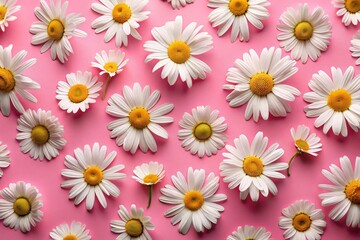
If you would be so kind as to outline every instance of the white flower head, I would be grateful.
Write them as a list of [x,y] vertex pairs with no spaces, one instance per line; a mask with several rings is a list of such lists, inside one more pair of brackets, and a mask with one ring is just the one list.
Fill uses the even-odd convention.
[[354,228],[356,227],[360,228],[360,157],[356,157],[355,165],[353,169],[350,159],[346,156],[340,158],[340,168],[334,164],[330,164],[330,171],[322,170],[322,174],[330,181],[332,182],[332,185],[328,184],[320,184],[319,187],[329,192],[319,194],[319,196],[322,200],[322,206],[327,207],[327,206],[336,205],[330,212],[329,216],[332,220],[337,221],[341,220],[347,213],[346,225]]
[[119,119],[113,121],[108,124],[108,129],[111,131],[110,138],[116,138],[116,144],[119,146],[123,146],[124,151],[129,151],[134,154],[139,147],[144,152],[146,152],[150,149],[153,153],[157,151],[157,145],[152,133],[162,138],[167,139],[168,137],[168,132],[159,124],[169,123],[173,122],[173,118],[165,115],[172,111],[174,105],[169,103],[154,107],[160,98],[160,93],[157,89],[151,93],[149,86],[146,86],[142,89],[139,83],[135,83],[132,89],[128,86],[123,86],[123,96],[116,94],[112,95],[108,101],[108,105],[106,111],[108,114]]
[[324,71],[320,71],[316,74],[313,75],[311,80],[309,83],[309,88],[313,91],[304,94],[304,100],[311,103],[304,108],[307,117],[317,117],[314,123],[315,127],[323,126],[323,131],[326,135],[331,127],[333,132],[336,136],[340,134],[345,137],[348,135],[347,124],[356,132],[360,126],[360,75],[354,76],[354,68],[350,65],[343,74],[340,68],[331,67],[332,77],[328,76]]
[[239,226],[236,231],[233,232],[232,235],[227,237],[227,240],[246,240],[250,239],[255,240],[271,240],[270,238],[271,234],[270,232],[266,232],[266,229],[263,227],[255,228],[254,226],[250,226],[246,225],[243,227]]
[[43,203],[41,199],[41,194],[39,193],[37,188],[29,183],[21,181],[14,183],[10,183],[8,187],[5,188],[0,191],[0,195],[2,199],[0,199],[0,220],[3,220],[3,224],[7,227],[13,228],[16,230],[20,229],[23,232],[27,232],[31,230],[31,226],[35,227],[37,222],[40,222],[43,215],[43,213],[41,210]]
[[0,30],[1,28],[2,32],[5,32],[5,28],[10,24],[8,23],[17,19],[17,17],[13,15],[14,13],[18,12],[21,8],[21,6],[17,5],[15,5],[17,1],[15,0],[0,0]]
[[0,141],[0,179],[3,175],[3,170],[1,168],[7,168],[10,164],[11,160],[9,156],[10,151],[8,150],[7,149],[7,145],[4,144]]
[[350,26],[348,25],[352,24],[356,26],[360,21],[360,1],[358,0],[332,0],[332,3],[335,8],[338,9],[336,13],[337,16],[342,17],[342,21],[345,26]]
[[181,7],[185,7],[188,4],[190,4],[196,1],[194,0],[167,0],[168,3],[171,3],[172,8],[175,9],[175,8],[180,9]]
[[43,160],[45,157],[48,161],[58,156],[60,151],[64,146],[66,144],[66,140],[62,138],[64,130],[63,126],[58,122],[58,118],[52,115],[51,111],[46,111],[41,109],[35,110],[28,109],[27,111],[22,114],[18,120],[18,124],[17,129],[19,132],[16,137],[23,153],[29,153],[31,158]]
[[84,112],[88,109],[90,104],[95,103],[100,91],[102,84],[101,82],[97,82],[97,77],[92,77],[92,73],[87,71],[83,73],[79,71],[76,73],[71,73],[66,75],[66,82],[62,81],[58,81],[58,86],[56,92],[57,93],[56,97],[59,101],[58,106],[63,110],[65,110],[69,113],[77,113],[79,109]]
[[38,45],[43,44],[40,50],[41,54],[45,52],[50,48],[50,51],[52,60],[56,60],[57,57],[61,63],[63,63],[68,60],[68,57],[73,50],[69,40],[73,37],[86,37],[87,33],[76,28],[86,20],[78,14],[73,13],[66,15],[68,5],[68,1],[65,1],[62,5],[61,0],[50,0],[49,6],[45,0],[40,0],[41,7],[35,7],[35,15],[41,22],[34,22],[31,26],[30,33],[34,34],[31,41],[32,45]]
[[141,36],[137,30],[140,26],[139,23],[147,19],[150,12],[148,11],[143,11],[144,7],[148,4],[149,0],[134,1],[132,0],[99,0],[103,4],[97,3],[92,3],[91,6],[92,10],[102,15],[96,19],[91,23],[91,27],[95,29],[95,33],[99,33],[107,30],[104,37],[104,41],[108,42],[115,37],[116,46],[119,47],[128,45],[128,36],[130,35],[136,39],[141,41]]
[[245,200],[250,193],[251,200],[255,202],[259,200],[259,191],[264,197],[268,197],[270,191],[274,195],[276,195],[278,191],[276,186],[270,178],[283,179],[286,177],[278,171],[288,169],[288,164],[283,162],[279,163],[275,163],[284,153],[283,149],[277,147],[280,145],[276,143],[266,149],[268,142],[268,138],[263,136],[263,132],[257,132],[251,144],[245,135],[242,135],[234,140],[235,147],[231,145],[226,145],[226,148],[229,152],[222,153],[225,158],[220,164],[220,175],[224,177],[223,182],[229,182],[228,188],[233,189],[238,187],[240,192],[240,199]]
[[209,21],[211,22],[213,27],[220,27],[217,33],[219,37],[223,35],[231,28],[231,42],[235,42],[238,37],[240,41],[249,41],[250,37],[249,26],[249,22],[256,28],[260,30],[264,27],[261,21],[266,19],[270,16],[268,11],[266,7],[271,4],[266,0],[209,0],[208,7],[215,8],[209,15]]
[[119,50],[111,50],[107,53],[103,50],[101,51],[101,55],[100,53],[96,53],[95,60],[96,58],[96,62],[92,62],[90,66],[95,67],[101,70],[100,75],[107,74],[111,77],[113,77],[123,71],[124,66],[126,65],[129,60],[130,59],[125,59],[125,52],[122,51],[118,49]]
[[164,178],[165,174],[163,164],[159,164],[158,162],[152,162],[152,161],[148,163],[144,163],[139,166],[136,166],[133,172],[135,175],[131,177],[136,180],[138,182],[145,185],[154,185],[161,181]]
[[302,63],[306,63],[309,56],[312,61],[316,61],[320,56],[322,51],[326,51],[330,42],[331,34],[331,25],[326,14],[325,16],[324,10],[320,7],[316,7],[313,12],[309,12],[308,5],[306,4],[299,4],[297,11],[291,7],[280,16],[281,23],[276,27],[281,32],[277,38],[280,42],[280,46],[287,52],[291,51],[291,58],[297,60],[301,59]]
[[96,197],[103,208],[107,208],[107,203],[105,195],[109,196],[118,197],[120,193],[120,191],[116,185],[111,181],[114,180],[121,179],[127,176],[123,173],[119,173],[120,170],[124,169],[124,165],[121,164],[110,167],[109,166],[114,160],[116,156],[116,151],[112,151],[106,157],[107,146],[100,146],[99,143],[95,143],[91,149],[90,145],[84,145],[84,150],[78,148],[74,150],[75,157],[66,154],[64,165],[69,169],[64,169],[61,171],[61,175],[70,179],[66,180],[61,183],[61,187],[66,188],[72,187],[69,193],[69,199],[75,199],[73,204],[78,205],[86,198],[86,210],[92,210]]
[[224,207],[217,203],[226,200],[227,196],[224,194],[215,194],[219,187],[219,178],[212,172],[205,178],[205,169],[195,170],[189,166],[187,174],[187,180],[181,172],[177,172],[177,176],[173,175],[171,178],[174,185],[167,185],[161,189],[162,196],[158,199],[163,203],[175,205],[165,212],[165,217],[172,217],[171,223],[174,225],[180,223],[178,230],[181,234],[185,234],[189,231],[191,224],[195,228],[196,232],[204,232],[205,229],[212,229],[212,224],[216,224],[221,212],[224,211]]
[[257,122],[260,115],[266,121],[270,114],[276,117],[284,117],[292,110],[288,102],[294,101],[296,96],[300,95],[299,90],[291,86],[282,84],[297,72],[296,61],[290,60],[288,56],[281,58],[281,49],[272,47],[270,49],[264,48],[259,56],[253,49],[243,55],[243,59],[237,59],[235,62],[235,67],[229,68],[226,80],[230,83],[224,85],[224,89],[233,91],[225,98],[231,107],[237,107],[247,103],[245,114],[245,119],[248,120],[252,117]]
[[37,102],[37,99],[33,95],[26,91],[28,89],[39,89],[40,85],[36,82],[29,78],[23,75],[23,71],[27,69],[36,63],[35,57],[24,62],[22,62],[27,54],[27,51],[23,50],[17,53],[13,57],[11,52],[13,45],[9,45],[8,47],[4,48],[0,45],[0,105],[1,111],[4,116],[9,116],[10,112],[10,100],[15,109],[22,114],[25,110],[18,98],[17,94],[21,95],[22,97],[31,102]]
[[148,62],[155,59],[159,60],[153,68],[153,72],[154,72],[162,67],[161,78],[163,79],[167,78],[169,84],[174,85],[180,75],[182,82],[186,82],[189,89],[192,85],[192,80],[199,78],[204,80],[206,77],[206,72],[210,72],[211,68],[207,64],[196,57],[197,56],[205,53],[212,49],[212,36],[206,32],[200,32],[203,26],[199,26],[194,22],[190,23],[183,31],[183,21],[182,16],[177,16],[174,21],[167,22],[164,26],[153,28],[151,32],[155,40],[156,41],[146,41],[144,45],[145,51],[152,52],[146,57],[145,62]]
[[189,151],[193,154],[197,154],[201,158],[205,155],[210,156],[217,153],[217,151],[225,146],[225,142],[227,139],[227,135],[223,132],[227,129],[227,125],[228,124],[224,123],[225,119],[224,117],[218,117],[219,111],[214,109],[212,112],[210,106],[199,106],[192,109],[192,114],[184,113],[182,120],[179,121],[179,125],[183,128],[178,132],[178,137],[182,142],[182,147]]
[[351,41],[351,45],[350,50],[352,52],[352,56],[357,59],[355,63],[357,64],[355,65],[360,65],[360,30],[358,30]]
[[72,221],[70,226],[67,224],[63,224],[59,225],[50,232],[50,235],[51,239],[56,240],[89,240],[92,238],[89,234],[89,230],[86,230],[86,225],[79,222]]

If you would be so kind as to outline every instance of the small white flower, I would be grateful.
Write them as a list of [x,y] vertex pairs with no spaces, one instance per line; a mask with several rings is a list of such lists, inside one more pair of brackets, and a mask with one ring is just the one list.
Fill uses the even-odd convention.
[[197,154],[201,158],[205,155],[210,156],[217,153],[217,150],[223,148],[227,139],[227,135],[223,132],[227,129],[227,124],[223,122],[225,121],[225,117],[218,117],[219,111],[217,110],[211,111],[210,106],[199,106],[191,110],[193,114],[184,113],[182,120],[179,121],[179,125],[184,129],[179,130],[178,134],[178,138],[182,141],[182,147],[189,151],[193,154]]
[[352,56],[355,58],[357,58],[356,63],[356,65],[360,65],[360,30],[358,30],[351,41],[351,45],[350,50],[352,52]]
[[17,129],[19,132],[16,137],[16,139],[21,142],[19,144],[23,153],[30,153],[30,157],[36,160],[37,159],[43,160],[44,156],[48,161],[58,156],[60,151],[64,146],[66,144],[66,140],[62,138],[64,130],[63,126],[58,122],[58,118],[52,115],[51,111],[46,111],[41,109],[35,110],[28,109],[27,111],[22,114],[18,120],[18,124]]
[[340,17],[342,16],[342,22],[343,22],[345,26],[350,26],[348,25],[352,24],[356,26],[360,21],[360,1],[358,0],[332,0],[333,7],[334,6],[337,10],[336,15]]
[[8,23],[17,19],[17,17],[13,15],[14,13],[19,11],[21,8],[21,6],[17,5],[15,5],[17,1],[15,0],[0,0],[0,30],[1,28],[2,32],[5,32],[5,28],[10,24]]
[[119,50],[109,50],[108,54],[107,52],[103,50],[102,50],[100,55],[100,53],[96,53],[95,60],[96,58],[96,62],[91,62],[91,66],[97,68],[101,70],[100,75],[107,74],[111,77],[113,77],[123,71],[123,67],[126,65],[129,60],[130,59],[125,59],[125,53],[118,49]]
[[89,240],[92,238],[89,234],[89,230],[86,230],[86,225],[79,222],[72,221],[70,226],[67,224],[62,224],[53,229],[50,233],[50,235],[51,239],[56,240]]
[[7,147],[7,145],[3,144],[0,140],[0,179],[3,175],[3,172],[1,168],[7,168],[10,164],[11,160],[9,156],[10,151],[6,149]]
[[286,239],[296,239],[317,240],[321,239],[321,235],[323,234],[323,230],[326,226],[326,222],[324,220],[324,215],[321,209],[315,209],[315,205],[310,203],[305,200],[300,200],[295,202],[288,207],[283,209],[281,213],[285,216],[281,216],[279,220],[279,224],[280,228],[284,230],[283,237]]
[[180,75],[182,82],[186,82],[189,89],[192,85],[192,80],[197,78],[204,79],[206,78],[206,72],[210,72],[211,68],[204,62],[195,57],[205,53],[212,49],[212,36],[206,32],[200,32],[203,26],[199,26],[194,22],[190,23],[183,31],[183,21],[181,16],[177,16],[174,21],[167,22],[164,26],[153,28],[151,32],[155,40],[156,41],[146,41],[144,45],[145,51],[152,52],[146,57],[145,62],[148,62],[154,59],[159,60],[153,68],[153,72],[154,72],[162,67],[161,78],[163,79],[167,78],[169,84],[174,85]]
[[104,193],[108,196],[118,197],[120,193],[118,187],[110,181],[120,179],[127,177],[124,173],[119,173],[120,170],[124,169],[124,165],[121,164],[110,167],[108,166],[112,163],[116,156],[116,151],[112,151],[106,156],[107,146],[99,146],[99,143],[95,143],[91,149],[90,145],[85,145],[83,151],[79,148],[74,150],[75,157],[66,154],[64,165],[69,169],[64,169],[61,171],[61,175],[70,179],[62,182],[60,187],[67,188],[71,187],[69,194],[69,199],[75,199],[74,204],[77,205],[81,203],[86,197],[86,210],[92,210],[96,197],[104,209],[107,207],[107,202]]
[[0,199],[0,220],[3,220],[3,224],[7,227],[13,228],[16,230],[20,229],[23,232],[27,232],[31,230],[31,226],[35,227],[37,222],[40,222],[43,215],[41,210],[43,203],[41,199],[41,195],[36,187],[22,181],[15,183],[10,183],[9,186],[5,188],[0,191],[0,195],[3,199]]
[[227,237],[227,240],[250,240],[248,239],[257,240],[271,240],[270,238],[271,234],[270,232],[266,232],[266,229],[263,227],[255,228],[254,226],[250,226],[246,225],[243,227],[239,226],[236,231],[233,232],[232,235]]
[[181,7],[185,7],[186,5],[194,2],[196,0],[167,0],[168,3],[171,3],[173,9],[176,9],[174,8],[180,9]]

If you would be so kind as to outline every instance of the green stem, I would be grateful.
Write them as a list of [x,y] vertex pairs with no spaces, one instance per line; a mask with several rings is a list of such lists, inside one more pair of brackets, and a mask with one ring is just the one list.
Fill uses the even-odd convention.
[[149,194],[148,199],[148,204],[147,208],[149,208],[151,204],[152,200],[152,188],[153,186],[152,185],[148,185]]
[[288,165],[287,174],[290,178],[290,167],[292,162],[297,155],[301,154],[301,152],[300,151],[296,151],[290,159]]
[[104,90],[102,96],[102,100],[106,99],[105,98],[109,83],[111,78],[109,74],[105,84]]

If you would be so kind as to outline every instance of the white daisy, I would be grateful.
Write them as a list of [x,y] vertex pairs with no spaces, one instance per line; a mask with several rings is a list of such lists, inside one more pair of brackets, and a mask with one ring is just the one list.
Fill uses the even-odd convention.
[[115,138],[118,146],[123,146],[124,151],[129,151],[134,154],[139,147],[144,152],[146,152],[150,149],[153,153],[157,151],[157,145],[152,134],[154,134],[162,138],[167,139],[168,137],[168,132],[159,124],[169,123],[173,122],[173,117],[163,116],[172,111],[175,105],[167,103],[154,108],[160,97],[160,92],[156,90],[150,94],[150,87],[146,86],[142,89],[139,83],[135,83],[132,90],[129,86],[123,86],[123,96],[116,94],[112,95],[108,102],[109,106],[106,107],[106,113],[119,119],[113,121],[108,124],[108,128],[111,132],[110,137]]
[[52,115],[51,111],[46,111],[41,109],[35,110],[28,109],[27,111],[22,114],[18,120],[18,124],[17,129],[19,132],[16,137],[17,140],[20,141],[19,145],[23,153],[29,153],[31,158],[43,160],[45,156],[46,160],[50,160],[58,156],[60,151],[64,146],[66,144],[66,140],[62,138],[64,130],[63,126],[58,122],[58,118]]
[[208,229],[212,229],[212,224],[216,224],[221,212],[224,211],[224,207],[216,203],[227,199],[226,194],[215,194],[219,187],[219,177],[215,177],[215,174],[211,172],[205,179],[205,169],[195,170],[189,166],[187,176],[187,181],[181,172],[177,172],[177,176],[173,175],[171,178],[174,185],[167,185],[161,189],[162,196],[160,196],[159,200],[164,203],[176,205],[165,212],[165,217],[172,217],[171,222],[174,225],[180,222],[178,230],[180,233],[185,234],[188,232],[191,225],[195,228],[196,232],[204,232],[204,228]]
[[266,148],[268,144],[268,138],[263,136],[263,132],[258,132],[255,136],[251,144],[249,142],[246,136],[242,135],[234,140],[235,147],[230,145],[226,145],[226,148],[229,152],[222,153],[225,158],[220,164],[220,175],[224,177],[224,182],[229,182],[228,188],[233,189],[238,187],[240,192],[240,199],[245,200],[250,192],[251,201],[258,201],[259,197],[259,191],[265,197],[267,197],[270,191],[273,195],[276,195],[278,191],[276,186],[270,178],[282,179],[286,177],[278,171],[288,169],[288,164],[283,162],[279,163],[273,163],[277,160],[285,153],[281,148],[277,149],[279,145],[278,143],[272,144],[267,150]]
[[248,22],[249,22],[255,27],[260,30],[264,27],[261,21],[266,19],[270,16],[268,11],[266,7],[271,4],[266,0],[209,0],[208,7],[215,8],[209,15],[209,20],[212,24],[213,27],[220,27],[217,33],[219,37],[223,35],[231,28],[231,42],[235,42],[238,37],[240,41],[249,41],[250,37],[249,27]]
[[31,227],[35,227],[37,222],[40,222],[43,215],[43,213],[41,210],[43,203],[41,199],[41,194],[39,193],[37,188],[29,183],[21,181],[14,183],[10,183],[8,187],[5,188],[0,191],[0,195],[3,199],[0,199],[0,220],[3,220],[3,224],[7,227],[13,228],[16,230],[20,229],[22,232],[26,232],[30,231]]
[[20,95],[27,100],[31,102],[37,102],[37,99],[33,95],[26,91],[26,89],[39,89],[40,85],[28,77],[24,76],[22,72],[36,63],[35,57],[24,62],[22,62],[27,54],[28,53],[24,50],[17,53],[12,58],[12,45],[7,46],[9,47],[3,48],[0,44],[0,105],[1,111],[4,116],[9,116],[10,112],[10,100],[17,111],[21,113],[25,111],[16,94],[16,93]]
[[326,226],[326,222],[324,220],[324,215],[321,209],[315,209],[315,205],[310,203],[305,200],[298,200],[292,204],[288,207],[283,209],[281,213],[285,216],[281,216],[279,220],[279,224],[280,228],[284,230],[283,237],[286,239],[291,239],[295,240],[299,239],[310,240],[317,240],[321,239],[321,235],[323,234],[323,230]]
[[7,168],[10,164],[11,161],[9,155],[10,151],[6,149],[7,147],[7,145],[3,144],[0,140],[0,179],[3,175],[3,172],[1,168]]
[[17,19],[17,17],[13,15],[14,13],[19,11],[21,8],[21,6],[17,5],[15,5],[17,1],[15,0],[0,0],[0,30],[1,28],[2,32],[5,32],[5,28],[10,24],[8,23]]
[[357,58],[356,63],[356,65],[360,65],[360,30],[358,30],[351,41],[351,45],[350,50],[352,52],[352,56],[355,58]]
[[248,239],[257,240],[271,240],[270,238],[271,234],[270,232],[266,232],[266,229],[263,227],[255,228],[254,226],[250,226],[246,225],[243,227],[239,226],[236,231],[233,232],[232,235],[227,237],[227,240],[250,240]]
[[144,216],[144,210],[141,208],[136,209],[136,205],[132,204],[130,213],[123,205],[120,205],[118,213],[121,219],[122,220],[112,220],[110,224],[111,231],[120,235],[115,239],[122,239],[137,240],[135,239],[144,240],[150,240],[152,239],[148,231],[150,230],[154,230],[154,226],[149,216]]
[[53,229],[50,233],[50,235],[51,239],[56,240],[89,240],[92,238],[89,234],[89,230],[86,230],[86,225],[79,222],[72,221],[70,226],[67,224],[62,224]]
[[228,124],[224,123],[225,119],[224,117],[218,117],[219,111],[217,110],[211,111],[210,106],[199,106],[192,109],[192,115],[188,113],[184,113],[182,120],[179,121],[179,125],[184,129],[179,130],[178,134],[178,138],[182,141],[182,147],[189,151],[193,154],[197,154],[201,158],[205,155],[210,156],[217,153],[217,150],[223,148],[227,139],[227,135],[223,132],[227,129],[227,125]]
[[360,1],[358,0],[332,0],[333,7],[334,6],[337,10],[336,15],[341,17],[342,15],[342,22],[343,22],[345,26],[349,26],[351,23],[356,26],[360,21]]
[[276,28],[281,32],[277,38],[280,42],[280,46],[287,52],[291,51],[291,58],[297,60],[301,59],[302,63],[306,63],[309,56],[312,61],[316,61],[321,55],[321,51],[325,51],[328,47],[331,36],[331,25],[328,20],[328,16],[326,15],[321,7],[316,7],[311,14],[308,9],[308,4],[299,4],[297,11],[291,7],[279,17],[281,22]]
[[68,5],[68,1],[65,1],[62,5],[61,0],[50,0],[49,6],[44,0],[40,0],[41,7],[35,7],[35,15],[41,21],[31,24],[30,33],[34,34],[31,41],[32,45],[38,45],[43,44],[40,51],[42,54],[50,48],[51,56],[52,60],[59,59],[61,63],[63,63],[68,60],[68,56],[73,52],[69,39],[73,37],[86,37],[87,33],[76,28],[86,20],[78,14],[73,13],[66,15]]
[[354,68],[349,65],[344,74],[340,68],[331,67],[332,78],[323,71],[319,71],[318,74],[314,74],[309,84],[309,88],[313,91],[304,94],[304,100],[311,103],[304,108],[307,117],[317,117],[314,123],[315,127],[323,126],[323,132],[326,134],[331,127],[335,135],[341,134],[345,137],[348,135],[347,124],[355,131],[357,132],[360,125],[360,75],[354,76]]
[[296,62],[289,59],[289,55],[281,58],[281,49],[272,47],[271,49],[264,48],[259,56],[252,48],[249,53],[245,53],[242,60],[238,59],[235,62],[235,67],[229,69],[226,80],[230,83],[224,85],[224,89],[233,91],[225,98],[231,107],[238,107],[248,102],[245,113],[245,119],[249,120],[253,115],[253,119],[257,122],[260,115],[266,121],[270,114],[276,117],[284,117],[292,110],[288,103],[290,101],[294,101],[296,96],[300,95],[300,91],[291,86],[282,83],[295,74],[298,70],[295,66]]
[[194,2],[196,0],[167,0],[168,3],[171,3],[173,9],[176,9],[174,8],[180,9],[181,7],[185,7],[186,5]]
[[322,174],[330,181],[335,185],[325,184],[320,184],[319,187],[330,192],[318,194],[322,201],[322,206],[337,205],[329,212],[329,216],[333,221],[338,221],[342,218],[347,214],[346,224],[347,226],[356,227],[360,228],[360,161],[360,157],[356,157],[355,165],[353,169],[350,159],[346,156],[340,158],[340,162],[341,168],[340,168],[334,164],[330,165],[330,172],[326,170],[322,170]]
[[206,32],[200,32],[203,26],[199,26],[194,22],[190,23],[183,31],[182,16],[177,16],[174,21],[167,22],[164,26],[153,28],[151,32],[156,41],[146,41],[144,45],[145,51],[152,52],[146,57],[145,62],[148,62],[154,59],[159,60],[153,68],[153,72],[163,67],[161,74],[161,78],[163,79],[167,78],[170,85],[174,85],[177,79],[180,75],[181,81],[186,82],[189,89],[192,85],[192,80],[197,78],[204,79],[206,78],[206,72],[210,72],[211,68],[204,62],[195,57],[196,56],[208,52],[212,47],[212,36]]
[[81,203],[86,197],[86,206],[87,210],[92,210],[96,197],[104,209],[107,207],[107,202],[105,198],[104,193],[108,196],[118,197],[120,193],[118,187],[110,181],[127,177],[124,173],[119,173],[120,170],[124,169],[124,165],[121,164],[110,167],[108,166],[112,163],[116,156],[116,151],[112,151],[106,156],[107,146],[99,146],[99,143],[95,143],[91,149],[90,145],[85,145],[83,151],[79,148],[74,150],[75,157],[66,154],[64,165],[69,169],[64,169],[61,171],[61,175],[70,179],[62,182],[60,187],[67,188],[71,187],[69,194],[69,199],[75,199],[74,204],[77,205]]
[[56,99],[60,100],[58,104],[61,109],[65,110],[69,113],[77,113],[79,109],[84,112],[88,109],[90,104],[95,103],[102,85],[103,84],[97,81],[97,77],[92,77],[92,73],[86,71],[83,73],[77,70],[77,73],[71,73],[66,75],[67,82],[59,81],[58,84]]
[[104,41],[108,42],[115,36],[116,46],[121,47],[123,43],[125,47],[128,45],[128,36],[130,35],[136,39],[141,41],[141,36],[137,30],[140,26],[139,23],[147,19],[150,12],[148,11],[142,11],[149,1],[147,0],[138,1],[128,0],[99,0],[103,4],[97,3],[92,3],[91,6],[92,10],[102,15],[96,19],[91,23],[91,27],[95,29],[95,33],[99,33],[107,30],[104,37]]

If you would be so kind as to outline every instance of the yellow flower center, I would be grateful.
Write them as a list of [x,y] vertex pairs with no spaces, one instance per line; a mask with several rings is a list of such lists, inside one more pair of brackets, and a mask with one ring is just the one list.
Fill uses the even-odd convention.
[[310,147],[307,141],[306,141],[302,139],[299,139],[295,141],[295,143],[296,147],[300,149],[302,151],[307,151],[311,148]]
[[14,89],[15,85],[15,80],[13,75],[12,72],[4,68],[0,68],[0,91],[7,93],[10,92]]
[[83,172],[83,176],[86,183],[91,186],[95,186],[100,184],[102,182],[103,178],[103,171],[97,166],[94,165],[90,166]]
[[247,238],[244,240],[255,240],[257,239],[251,238]]
[[63,237],[63,240],[78,240],[78,239],[75,235],[71,234],[67,234],[67,235]]
[[190,191],[185,194],[183,201],[186,208],[192,211],[196,211],[201,208],[204,202],[204,198],[201,192],[200,192],[196,190],[192,190],[194,191]]
[[209,139],[210,138],[212,134],[212,130],[211,126],[207,123],[201,122],[196,125],[193,130],[193,134],[197,140],[201,141],[205,141]]
[[63,36],[65,29],[63,23],[58,19],[52,19],[47,28],[47,32],[50,39],[57,41],[61,39]]
[[143,232],[143,226],[142,222],[138,219],[131,219],[127,221],[125,225],[125,230],[128,235],[135,238],[141,236]]
[[351,94],[346,90],[344,89],[333,90],[328,96],[327,101],[328,106],[337,112],[342,112],[348,110],[349,106],[350,107],[352,100]]
[[28,198],[24,197],[18,197],[13,204],[13,209],[15,213],[19,216],[24,216],[28,215],[31,211],[31,204]]
[[360,204],[360,180],[351,180],[346,186],[344,191],[347,198],[354,204]]
[[346,9],[347,9],[347,11],[353,14],[359,12],[360,10],[360,0],[345,0],[344,4]]
[[112,16],[115,21],[121,24],[125,23],[126,22],[131,18],[132,14],[131,8],[127,4],[123,3],[118,3],[120,4],[115,5],[112,11]]
[[143,183],[148,183],[155,184],[158,180],[159,179],[158,175],[154,174],[149,174],[145,176],[143,180],[145,182]]
[[104,65],[104,69],[108,72],[113,73],[117,71],[118,67],[117,63],[113,62],[108,62]]
[[178,40],[176,40],[169,45],[168,50],[168,57],[174,62],[178,64],[182,64],[184,63],[190,58],[191,54],[191,50],[188,44],[182,41]]
[[0,21],[4,20],[5,17],[7,12],[7,8],[3,5],[1,5],[0,8]]
[[261,96],[259,97],[265,96],[271,92],[274,85],[274,81],[271,75],[270,75],[266,73],[263,73],[259,72],[261,73],[256,73],[255,75],[251,77],[249,84],[250,84],[250,90],[256,95]]
[[50,135],[48,130],[45,126],[41,125],[38,125],[33,128],[32,129],[31,134],[31,138],[34,143],[38,145],[42,145],[48,142]]
[[137,129],[142,129],[146,127],[147,127],[150,122],[150,116],[148,112],[145,108],[139,107],[135,107],[137,108],[132,109],[130,113],[129,114],[129,119],[130,125]]
[[293,217],[292,222],[293,227],[299,232],[303,232],[309,229],[311,225],[312,221],[309,215],[305,213],[298,213]]
[[263,163],[261,159],[255,156],[249,156],[245,158],[243,162],[243,169],[246,174],[252,177],[257,177],[261,175],[263,171],[264,165],[263,167]]
[[313,27],[310,22],[304,21],[303,22],[299,22],[295,27],[294,32],[295,37],[299,40],[307,41],[308,40],[312,37],[313,33]]
[[68,96],[71,102],[75,103],[79,103],[83,101],[88,98],[89,93],[88,89],[85,85],[81,84],[76,84],[72,86],[71,86],[70,90],[69,88]]
[[238,16],[245,14],[247,12],[249,5],[248,0],[230,0],[228,4],[228,7],[231,13],[233,13],[233,15]]

